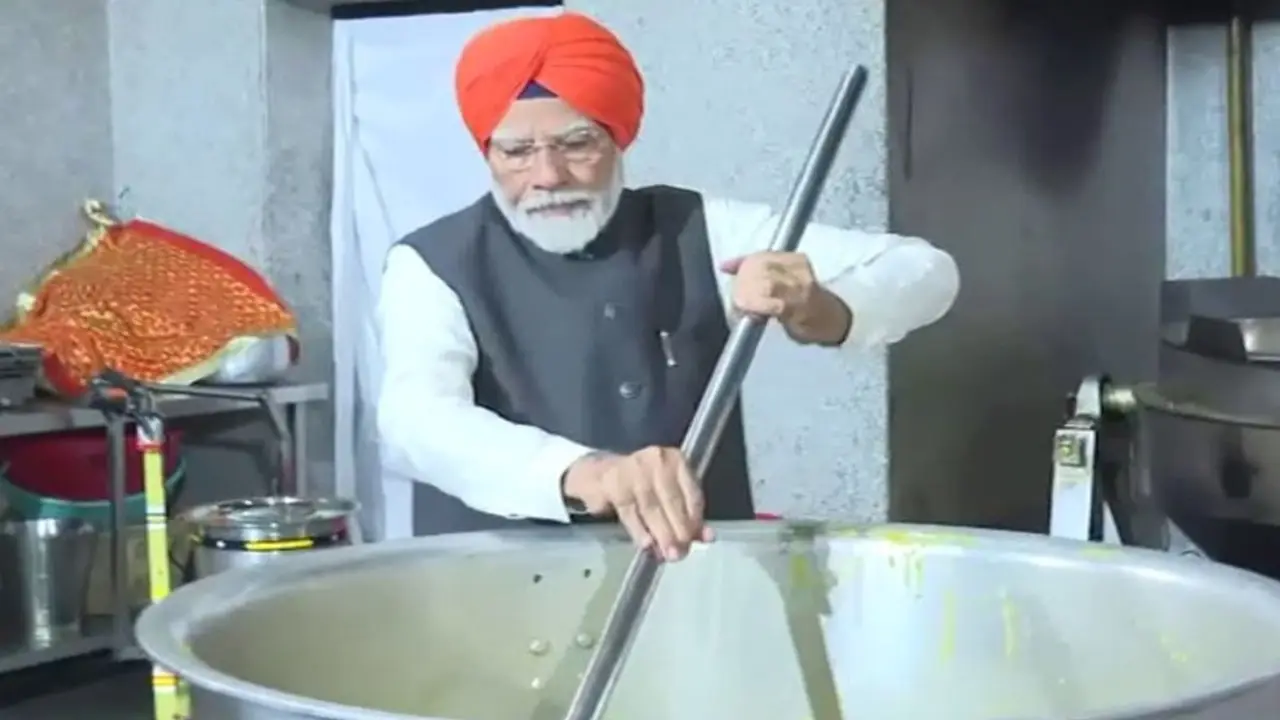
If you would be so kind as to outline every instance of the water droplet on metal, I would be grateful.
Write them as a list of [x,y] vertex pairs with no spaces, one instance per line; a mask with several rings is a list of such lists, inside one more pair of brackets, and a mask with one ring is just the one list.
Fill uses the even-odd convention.
[[538,656],[544,655],[550,650],[550,645],[547,641],[539,639],[534,639],[529,645],[528,651],[532,654]]
[[580,648],[592,648],[595,642],[595,639],[591,634],[584,633],[576,635],[575,642]]

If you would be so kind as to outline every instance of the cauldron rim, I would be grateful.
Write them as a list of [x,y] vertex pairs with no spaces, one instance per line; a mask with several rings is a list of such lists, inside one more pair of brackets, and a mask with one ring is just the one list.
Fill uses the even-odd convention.
[[[229,675],[200,660],[186,644],[205,622],[229,615],[235,608],[303,582],[344,569],[403,561],[406,555],[478,555],[511,551],[538,545],[627,542],[616,527],[606,526],[560,528],[556,527],[449,534],[373,543],[306,554],[283,564],[266,564],[233,569],[182,587],[142,612],[135,625],[136,642],[151,660],[197,688],[273,710],[308,717],[359,720],[459,720],[410,715],[349,706],[267,688]],[[798,521],[741,521],[715,524],[718,542],[784,540],[798,532],[846,542],[890,543],[923,549],[948,547],[967,552],[980,550],[1119,565],[1136,570],[1161,571],[1233,588],[1243,597],[1266,596],[1275,601],[1274,613],[1280,626],[1280,583],[1232,566],[1140,548],[1107,546],[1035,534],[988,529],[892,523],[879,525]],[[1279,666],[1193,696],[1121,707],[1108,716],[1096,714],[1060,720],[1140,720],[1163,717],[1170,711],[1191,712],[1239,696],[1280,678]]]

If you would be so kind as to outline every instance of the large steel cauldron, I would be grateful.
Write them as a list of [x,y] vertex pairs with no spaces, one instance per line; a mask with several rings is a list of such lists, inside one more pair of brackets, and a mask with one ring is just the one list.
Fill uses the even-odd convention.
[[1163,330],[1159,387],[1146,389],[1137,397],[1146,426],[1143,437],[1158,495],[1176,511],[1226,520],[1280,525],[1280,318],[1218,319],[1199,317],[1183,322],[1166,324]]
[[1216,319],[1202,316],[1165,324],[1162,329],[1160,382],[1134,387],[1137,417],[1131,468],[1138,500],[1169,516],[1199,547],[1215,559],[1280,578],[1280,318]]
[[[1280,584],[1227,566],[1138,549],[1114,549],[1031,535],[907,526],[860,528],[744,523],[719,525],[720,540],[667,570],[605,716],[617,720],[769,720],[842,717],[864,720],[935,720],[1156,718],[1257,719],[1280,713]],[[191,683],[196,720],[317,720],[442,718],[485,720],[560,719],[633,551],[613,530],[555,530],[444,536],[339,549],[297,558],[291,563],[233,570],[182,588],[143,614],[136,631],[144,651]]]

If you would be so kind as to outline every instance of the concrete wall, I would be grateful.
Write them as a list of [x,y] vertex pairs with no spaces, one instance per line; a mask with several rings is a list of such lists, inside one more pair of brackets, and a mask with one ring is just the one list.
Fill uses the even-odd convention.
[[[1171,279],[1194,279],[1229,276],[1230,270],[1227,133],[1226,128],[1226,29],[1220,22],[1174,27],[1169,31],[1168,246],[1168,274]],[[1257,23],[1253,29],[1253,116],[1255,183],[1255,236],[1259,274],[1280,275],[1280,150],[1280,23],[1272,21]]]
[[0,263],[0,307],[8,307],[19,288],[50,261],[72,245],[85,229],[77,209],[86,196],[109,197],[112,190],[112,143],[106,2],[45,2],[41,0],[6,0],[0,31],[0,66],[5,74],[0,86],[0,223],[4,261]]
[[[855,61],[870,66],[872,80],[820,204],[816,219],[835,224],[882,228],[887,224],[885,113],[884,1],[880,0],[804,0],[783,4],[726,0],[650,0],[639,4],[608,0],[568,0],[567,7],[591,13],[619,33],[640,62],[648,85],[646,121],[639,141],[627,157],[630,183],[667,182],[696,188],[711,194],[769,203],[781,208],[842,71]],[[757,503],[762,510],[805,516],[877,520],[887,513],[885,364],[883,354],[844,355],[793,346],[778,332],[770,332],[763,344],[745,387],[746,424]]]
[[[10,0],[0,27],[0,63],[6,78],[0,85],[0,219],[4,224],[4,262],[0,264],[0,301],[6,301],[43,265],[74,244],[85,228],[77,210],[83,198],[115,199],[126,187],[125,208],[229,251],[264,272],[298,313],[304,347],[300,378],[326,380],[331,376],[328,223],[331,113],[329,80],[331,29],[327,17],[294,8],[278,0],[223,0],[214,4],[164,0],[90,0],[75,3]],[[323,488],[332,484],[328,457],[332,422],[327,411],[313,413],[312,479]],[[211,455],[202,463],[213,476],[250,476],[257,470],[241,455]]]
[[[111,96],[115,158],[114,181],[117,191],[128,190],[126,204],[141,214],[230,251],[263,272],[299,315],[304,353],[299,378],[328,380],[332,375],[328,234],[331,162],[330,23],[325,15],[304,11],[277,0],[228,0],[216,3],[176,3],[169,0],[110,0]],[[326,409],[310,418],[311,479],[318,492],[331,489],[332,416]]]

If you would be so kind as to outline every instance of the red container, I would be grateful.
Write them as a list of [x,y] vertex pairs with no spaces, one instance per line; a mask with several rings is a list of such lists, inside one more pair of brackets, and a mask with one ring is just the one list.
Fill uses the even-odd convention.
[[[4,476],[14,485],[39,495],[73,501],[94,501],[108,499],[110,479],[107,435],[101,428],[48,434],[0,438],[0,467],[8,466]],[[134,429],[131,425],[126,434],[126,495],[133,495],[143,491],[141,452],[137,449]],[[165,457],[166,477],[174,472],[178,464],[182,435],[181,431],[167,428],[165,432]]]

